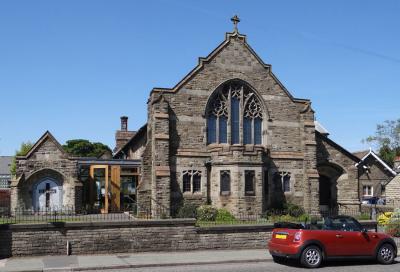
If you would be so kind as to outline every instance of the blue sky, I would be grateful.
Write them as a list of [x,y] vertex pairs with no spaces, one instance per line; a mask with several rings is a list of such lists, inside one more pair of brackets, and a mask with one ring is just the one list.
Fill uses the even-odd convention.
[[295,97],[311,99],[318,120],[330,131],[332,139],[351,151],[369,148],[360,140],[374,133],[377,123],[399,118],[400,64],[400,1],[352,1],[346,0],[326,1],[312,0],[296,1],[192,1],[161,0],[155,1],[81,1],[1,1],[0,2],[0,155],[12,155],[23,141],[35,141],[48,129],[62,143],[69,139],[80,138],[103,142],[114,148],[114,131],[119,128],[119,116],[129,115],[129,129],[136,129],[146,122],[146,102],[152,87],[172,87],[197,64],[198,57],[207,56],[224,38],[224,33],[232,30],[231,18],[236,12],[241,19],[239,31],[247,35],[249,43],[266,63],[272,64],[273,71]]

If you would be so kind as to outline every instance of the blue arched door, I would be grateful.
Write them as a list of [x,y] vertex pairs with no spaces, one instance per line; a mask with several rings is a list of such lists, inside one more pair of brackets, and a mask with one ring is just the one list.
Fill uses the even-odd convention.
[[62,205],[62,187],[57,184],[54,180],[50,179],[44,179],[39,182],[36,186],[34,192],[33,203],[35,210],[46,210],[50,209],[53,210],[57,210],[61,209]]

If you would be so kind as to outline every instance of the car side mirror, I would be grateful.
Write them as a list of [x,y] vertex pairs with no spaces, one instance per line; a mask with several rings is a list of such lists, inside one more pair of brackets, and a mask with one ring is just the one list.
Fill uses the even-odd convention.
[[369,231],[365,228],[364,228],[360,231],[363,233],[367,233]]

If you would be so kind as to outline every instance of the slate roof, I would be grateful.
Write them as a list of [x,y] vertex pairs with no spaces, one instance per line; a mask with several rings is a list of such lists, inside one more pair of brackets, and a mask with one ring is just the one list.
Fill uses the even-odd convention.
[[314,121],[315,125],[315,130],[322,134],[323,135],[327,135],[325,136],[329,135],[329,133],[327,129],[323,126],[322,125],[322,124],[317,121]]
[[126,142],[128,143],[126,143],[114,153],[113,158],[117,158],[121,153],[124,149],[131,145],[131,143],[132,143],[138,139],[146,132],[147,132],[147,123],[146,123]]
[[354,166],[358,167],[358,165],[365,161],[369,156],[373,156],[382,166],[394,176],[396,176],[397,173],[381,159],[375,152],[370,149],[367,154],[366,154],[362,157],[360,162],[359,162]]
[[11,175],[10,168],[12,161],[13,157],[11,156],[0,156],[0,175]]

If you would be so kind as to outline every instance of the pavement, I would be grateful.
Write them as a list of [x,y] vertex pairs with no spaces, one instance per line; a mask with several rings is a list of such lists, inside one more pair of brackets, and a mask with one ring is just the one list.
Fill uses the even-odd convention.
[[16,257],[0,260],[0,271],[14,272],[59,271],[79,271],[96,270],[119,269],[172,266],[193,265],[220,264],[225,264],[253,262],[265,262],[272,261],[272,257],[266,249],[255,249],[253,250],[218,250],[196,251],[170,252],[151,252],[145,253],[123,254],[91,255],[53,256],[27,257]]

